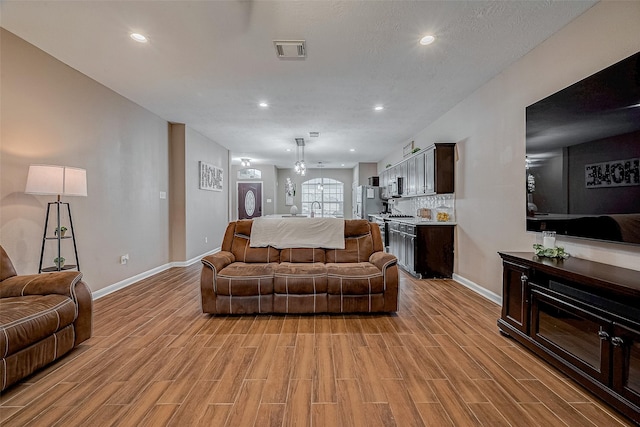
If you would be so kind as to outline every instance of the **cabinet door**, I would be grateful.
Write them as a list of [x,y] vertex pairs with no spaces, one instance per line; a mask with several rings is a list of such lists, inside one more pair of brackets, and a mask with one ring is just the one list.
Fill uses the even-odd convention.
[[415,274],[415,239],[416,241],[415,235],[406,234],[405,250],[405,254],[407,269],[409,271],[413,274]]
[[407,188],[407,195],[411,196],[416,195],[416,158],[418,157],[413,157],[407,161],[407,169],[408,167],[407,176],[408,183]]
[[613,386],[616,391],[631,401],[637,403],[640,407],[640,331],[616,324],[614,328],[611,340],[613,347]]
[[610,338],[612,330],[612,322],[578,306],[573,302],[549,295],[544,291],[533,289],[531,293],[531,337],[554,354],[566,360],[572,365],[603,384],[610,385],[611,347]]
[[529,288],[528,283],[530,271],[527,267],[522,266],[505,261],[503,264],[503,301],[501,318],[515,328],[526,334],[528,333],[528,311],[529,305],[528,296]]
[[425,194],[431,194],[435,193],[435,149],[433,148],[428,150],[425,154]]
[[416,157],[416,169],[415,173],[416,181],[416,194],[421,195],[426,193],[425,176],[425,154],[423,153]]

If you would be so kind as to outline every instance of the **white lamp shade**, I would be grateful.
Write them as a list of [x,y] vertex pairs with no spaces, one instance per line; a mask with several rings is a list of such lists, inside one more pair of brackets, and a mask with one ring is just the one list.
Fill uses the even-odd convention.
[[64,191],[62,194],[66,196],[87,196],[87,189],[86,170],[84,169],[69,167],[65,167]]
[[43,195],[87,196],[87,191],[86,170],[78,168],[50,165],[31,165],[29,169],[25,193]]

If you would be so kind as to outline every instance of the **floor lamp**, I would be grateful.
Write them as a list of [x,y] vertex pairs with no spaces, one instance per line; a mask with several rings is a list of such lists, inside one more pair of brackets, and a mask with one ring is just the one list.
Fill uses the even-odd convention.
[[[57,195],[57,201],[48,203],[44,226],[42,245],[39,267],[39,273],[46,271],[60,271],[64,269],[72,269],[76,268],[80,271],[75,235],[69,203],[61,202],[61,196],[87,196],[87,189],[86,170],[72,167],[49,165],[31,165],[29,169],[25,193],[39,195]],[[71,238],[73,242],[76,264],[63,266],[61,259],[61,242],[63,238]],[[45,244],[49,240],[57,240],[57,257],[54,261],[55,267],[42,268]],[[61,208],[65,205],[67,209],[71,236],[63,236],[61,225]],[[56,231],[54,237],[47,236],[47,231],[52,205],[55,205],[56,215]]]

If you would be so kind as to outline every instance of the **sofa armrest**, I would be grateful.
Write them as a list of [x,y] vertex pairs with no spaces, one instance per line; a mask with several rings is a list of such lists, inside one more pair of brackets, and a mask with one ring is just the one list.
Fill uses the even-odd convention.
[[201,262],[206,266],[214,270],[216,273],[232,263],[235,262],[235,256],[231,252],[225,251],[221,251],[202,258]]
[[17,297],[28,295],[42,295],[57,294],[69,297],[76,304],[76,318],[74,322],[75,332],[75,345],[90,338],[92,330],[92,295],[88,287],[82,280],[82,273],[69,271],[43,274],[14,276],[0,282],[0,298]]
[[203,265],[201,275],[201,306],[204,313],[216,314],[216,300],[217,296],[216,289],[216,281],[218,272],[235,261],[235,257],[231,252],[225,251],[221,251],[214,254],[204,257],[201,261]]
[[370,256],[369,261],[371,264],[375,265],[378,269],[384,273],[387,268],[393,265],[397,265],[397,258],[393,254],[382,252],[375,252]]

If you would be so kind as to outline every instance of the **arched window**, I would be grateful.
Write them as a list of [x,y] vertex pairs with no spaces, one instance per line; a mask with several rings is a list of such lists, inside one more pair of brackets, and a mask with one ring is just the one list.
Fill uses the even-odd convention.
[[302,209],[301,213],[305,215],[310,215],[312,208],[312,203],[316,217],[333,216],[344,217],[344,184],[337,180],[329,178],[314,178],[302,183]]

